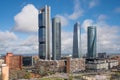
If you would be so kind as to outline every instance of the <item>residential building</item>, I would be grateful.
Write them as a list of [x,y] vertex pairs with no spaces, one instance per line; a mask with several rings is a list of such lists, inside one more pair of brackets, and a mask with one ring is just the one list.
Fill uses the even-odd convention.
[[108,64],[106,60],[107,59],[86,59],[86,69],[89,70],[108,70]]
[[0,80],[9,80],[9,67],[5,64],[1,64],[0,67]]
[[22,56],[18,55],[13,55],[13,53],[7,53],[7,55],[5,57],[5,63],[8,65],[9,69],[14,69],[12,70],[16,69],[15,70],[17,69],[18,70],[22,69]]
[[4,64],[4,59],[0,59],[0,65],[3,64]]

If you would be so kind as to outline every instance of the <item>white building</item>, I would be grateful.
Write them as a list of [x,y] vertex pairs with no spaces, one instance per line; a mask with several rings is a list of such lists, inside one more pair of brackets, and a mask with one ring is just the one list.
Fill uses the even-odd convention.
[[114,60],[100,59],[86,59],[86,69],[91,70],[99,70],[106,69],[104,70],[110,69],[114,67],[118,66],[119,62],[118,64],[118,60]]
[[108,65],[109,70],[110,69],[114,67],[119,65],[119,64],[118,60],[109,60],[107,61]]
[[86,62],[86,69],[93,70],[99,70],[103,69],[107,70],[108,68],[108,64],[105,59],[87,59]]

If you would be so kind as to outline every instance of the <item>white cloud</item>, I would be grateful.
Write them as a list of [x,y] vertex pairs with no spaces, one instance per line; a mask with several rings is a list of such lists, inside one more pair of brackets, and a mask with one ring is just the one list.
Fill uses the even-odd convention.
[[61,39],[61,43],[62,47],[61,45],[62,50],[62,53],[72,53],[72,49],[73,41],[73,33],[71,32],[62,32],[61,37],[62,37]]
[[72,14],[68,15],[69,18],[73,20],[75,20],[79,18],[79,17],[83,15],[83,9],[81,8],[79,0],[75,0],[74,5],[74,12]]
[[[0,50],[1,54],[7,52],[8,48],[11,48],[10,44],[11,45],[12,45],[16,44],[11,42],[13,42],[17,40],[18,40],[18,38],[13,32],[5,31],[0,31]],[[10,50],[11,49],[9,49],[9,50]]]
[[98,16],[98,21],[105,21],[107,18],[107,16],[103,14],[102,14]]
[[93,8],[94,7],[98,4],[98,0],[91,0],[89,4],[89,8]]
[[5,31],[0,31],[0,42],[8,40],[16,40],[17,38],[17,37],[13,32]]
[[[120,26],[112,26],[108,25],[105,21],[107,17],[108,16],[101,14],[103,15],[99,15],[97,21],[93,21],[92,19],[88,19],[84,20],[81,26],[85,31],[85,32],[81,34],[82,40],[82,52],[85,53],[87,52],[87,27],[92,25],[96,25],[97,27],[97,44],[98,52],[120,52],[120,41],[119,43],[120,38],[120,34],[118,34],[120,31]],[[12,32],[6,31],[4,32],[0,31],[0,41],[6,41],[4,42],[6,43],[0,42],[0,46],[3,48],[0,48],[0,52],[9,52],[9,51],[17,54],[21,53],[29,53],[27,54],[34,53],[38,53],[38,36],[32,35],[28,37],[24,40],[18,39],[20,40],[18,40],[16,35]],[[38,12],[36,8],[31,4],[29,4],[25,6],[20,13],[15,16],[15,25],[13,29],[16,31],[27,32],[36,32],[38,27]],[[66,14],[68,15],[62,14],[64,15],[56,15],[56,16],[61,18],[62,24],[62,26],[67,26],[69,24],[69,20],[74,20],[79,18],[83,13],[83,11],[79,11],[83,9],[81,9],[80,4],[78,0],[75,0],[76,4],[74,8],[74,12],[70,15]],[[62,53],[72,53],[73,37],[73,33],[72,31],[70,32],[62,32],[62,39],[61,37],[62,45]],[[97,5],[93,2],[90,3],[91,7],[89,8],[91,8]],[[102,20],[105,23],[101,23]],[[96,0],[91,0],[94,1]]]
[[25,40],[21,41],[21,42],[18,46],[22,48],[17,50],[19,50],[19,53],[21,51],[23,53],[28,53],[29,54],[30,53],[35,54],[33,53],[37,54],[38,52],[38,36],[36,35],[30,35],[32,36],[28,36]]
[[91,25],[95,25],[97,28],[97,52],[106,52],[110,53],[115,52],[116,53],[120,51],[119,46],[120,48],[120,41],[119,43],[120,36],[119,31],[120,33],[120,27],[118,26],[112,26],[108,25],[105,21],[102,23],[98,21],[99,22],[93,23],[93,20],[89,19],[86,19],[86,21],[85,19],[82,25],[82,26],[85,31],[85,33],[82,33],[81,37],[82,35],[82,48],[84,53],[88,52],[87,51],[87,27]]
[[58,15],[56,15],[56,17],[60,17],[61,21],[61,25],[63,26],[67,26],[68,24],[68,18],[67,20],[66,16]]
[[3,42],[0,43],[0,47],[2,47],[0,50],[0,52],[6,54],[4,53],[11,52],[15,54],[38,54],[38,37],[35,35],[30,35],[32,36],[28,36],[26,39],[22,39],[20,38],[16,40],[10,40],[12,41],[7,40]]
[[[120,52],[119,46],[120,48],[120,41],[119,43],[120,37],[120,33],[119,35],[120,29],[120,27],[118,26],[114,26],[108,25],[105,21],[105,17],[104,19],[105,16],[100,16],[102,15],[98,16],[98,19],[104,20],[104,22],[102,23],[98,21],[93,21],[92,19],[88,19],[84,20],[82,25],[81,26],[83,30],[84,28],[85,32],[82,33],[81,36],[82,53],[85,54],[87,53],[87,27],[93,25],[94,27],[94,24],[97,28],[97,52],[104,52],[111,53],[115,52],[116,53]],[[69,31],[71,32],[62,32],[62,39],[61,37],[62,41],[62,53],[72,53],[73,47],[72,48],[73,42],[73,32]]]
[[22,46],[31,46],[35,44],[38,44],[38,36],[36,35],[30,35],[32,36],[28,36],[28,38],[21,42],[23,43],[19,44]]
[[81,25],[83,29],[84,27],[84,29],[87,33],[87,27],[93,25],[94,21],[90,19],[85,19],[87,20],[84,20],[82,25]]
[[[101,52],[101,51],[104,52],[114,52],[112,51],[117,52],[119,51],[116,49],[120,47],[120,45],[119,39],[120,39],[119,37],[120,35],[118,34],[120,30],[120,28],[117,26],[111,26],[107,24],[98,24],[97,27],[97,31],[98,37],[97,35],[98,41],[98,51]],[[117,51],[114,51],[115,50]]]
[[119,7],[115,9],[116,14],[117,13],[120,13],[120,7]]
[[35,5],[29,4],[25,6],[24,7],[21,12],[17,14],[14,18],[15,22],[15,26],[13,28],[14,31],[27,32],[36,32],[38,28],[38,10],[33,6]]
[[57,14],[56,16],[61,18],[62,23],[61,21],[62,25],[63,26],[67,26],[68,25],[70,20],[76,20],[81,16],[82,16],[84,11],[81,7],[80,2],[79,0],[74,0],[74,9],[72,13],[71,14],[65,13],[62,15]]

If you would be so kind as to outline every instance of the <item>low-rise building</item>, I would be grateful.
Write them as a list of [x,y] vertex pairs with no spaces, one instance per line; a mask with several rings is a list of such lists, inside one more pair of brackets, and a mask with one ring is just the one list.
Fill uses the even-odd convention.
[[85,70],[85,59],[83,58],[69,58],[71,57],[67,58],[66,62],[67,60],[66,69],[67,73],[72,72],[76,72]]
[[114,60],[106,59],[86,59],[86,69],[91,70],[101,70],[106,69],[104,70],[110,69],[114,67],[118,66],[119,62],[118,64],[118,60]]
[[36,63],[35,67],[36,71],[34,71],[40,73],[49,72],[63,72],[72,73],[73,72],[85,70],[85,59],[81,58],[77,58],[71,59],[73,58],[66,58],[68,59],[58,60],[40,60]]
[[0,65],[4,63],[4,59],[0,59]]
[[0,78],[2,78],[0,80],[9,80],[9,69],[7,65],[5,64],[1,64],[0,67],[0,76],[1,74]]
[[13,55],[13,53],[7,53],[7,55],[5,57],[5,63],[8,65],[9,69],[22,69],[22,56],[17,55]]
[[100,70],[104,69],[107,70],[108,68],[108,64],[105,59],[86,59],[86,69],[91,70]]
[[110,69],[119,65],[119,64],[118,60],[107,60],[108,64],[108,68]]
[[101,59],[107,58],[107,53],[103,52],[105,53],[98,53],[98,58],[103,58]]
[[33,64],[33,57],[31,56],[24,56],[22,60],[23,66],[32,66]]

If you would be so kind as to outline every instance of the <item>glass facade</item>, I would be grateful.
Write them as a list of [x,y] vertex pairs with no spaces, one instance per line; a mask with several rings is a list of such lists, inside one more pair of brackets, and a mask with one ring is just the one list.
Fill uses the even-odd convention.
[[96,52],[96,27],[94,26],[89,26],[88,29],[88,33],[87,31],[88,35],[87,34],[88,38],[88,47],[87,58],[96,58],[97,57]]
[[80,30],[80,25],[78,21],[74,26],[73,40],[73,53],[72,57],[75,58],[80,58],[81,56],[81,46],[80,39],[81,41]]
[[55,60],[60,60],[61,58],[61,23],[60,18],[56,17],[52,19],[52,59]]
[[39,14],[39,58],[42,59],[46,59],[46,60],[50,59],[50,49],[49,51],[50,45],[49,46],[50,42],[49,44],[50,40],[50,37],[49,39],[50,33],[49,34],[50,30],[49,32],[50,28],[50,7],[48,6],[43,7],[45,8],[40,9]]

